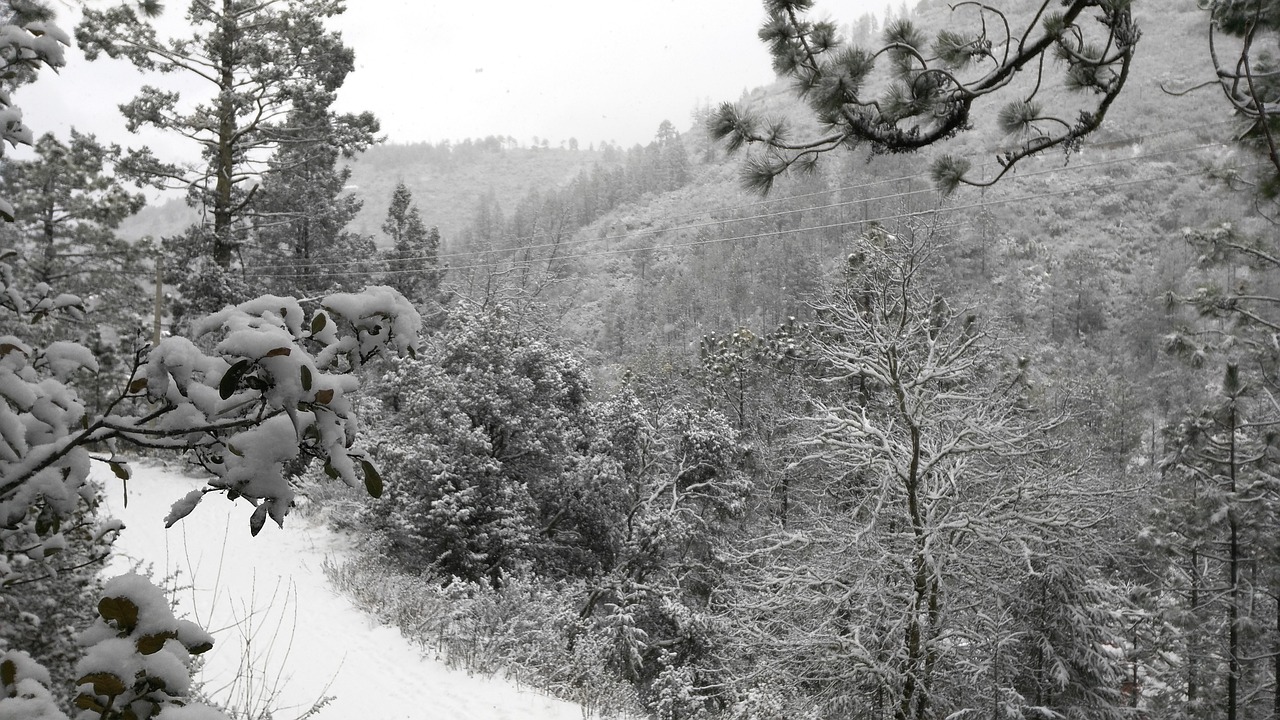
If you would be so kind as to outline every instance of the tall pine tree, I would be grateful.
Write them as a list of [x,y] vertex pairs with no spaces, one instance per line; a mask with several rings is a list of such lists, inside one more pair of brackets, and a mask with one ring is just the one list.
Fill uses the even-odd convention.
[[385,283],[400,291],[403,295],[421,309],[439,300],[442,275],[438,260],[440,236],[436,227],[427,228],[407,186],[401,181],[394,190],[382,230],[391,241],[391,248],[386,254],[388,271]]
[[[370,259],[376,254],[372,239],[345,230],[346,226],[362,207],[362,200],[344,190],[351,176],[350,167],[338,167],[338,160],[367,145],[370,138],[365,131],[377,132],[378,122],[366,113],[363,130],[344,144],[332,142],[344,129],[336,125],[329,109],[335,96],[312,88],[298,92],[287,124],[272,132],[278,143],[260,189],[252,217],[253,239],[250,263],[257,268],[248,273],[262,278],[266,287],[276,294],[304,296],[338,290],[351,292],[364,284],[358,259]],[[345,273],[354,268],[356,275]]]
[[[187,295],[203,284],[206,290],[235,292],[229,283],[210,276],[226,272],[249,235],[262,176],[274,169],[270,158],[283,145],[301,141],[331,143],[345,150],[369,143],[377,127],[370,114],[335,114],[324,101],[310,107],[323,109],[327,121],[318,123],[305,109],[308,92],[331,98],[354,67],[354,54],[325,23],[346,10],[341,0],[283,0],[275,3],[252,0],[192,0],[187,10],[189,37],[162,39],[147,10],[155,11],[155,3],[144,3],[140,9],[126,3],[106,10],[87,9],[75,33],[80,47],[91,61],[101,55],[128,60],[141,70],[178,73],[207,87],[207,99],[188,110],[181,94],[146,85],[136,98],[120,107],[130,130],[136,132],[146,127],[187,137],[199,148],[204,161],[193,167],[159,158],[147,148],[129,152],[121,167],[156,186],[186,189],[191,203],[203,209],[213,222],[183,240],[192,256],[175,264],[189,269]],[[227,299],[218,298],[211,310]]]

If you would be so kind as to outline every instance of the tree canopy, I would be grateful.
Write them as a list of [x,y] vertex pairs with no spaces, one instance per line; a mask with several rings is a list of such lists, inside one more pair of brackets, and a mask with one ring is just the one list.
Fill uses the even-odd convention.
[[310,115],[292,112],[303,102],[327,109],[332,97],[354,67],[354,52],[324,23],[346,10],[341,0],[288,0],[284,2],[259,2],[255,0],[192,1],[185,15],[193,33],[187,38],[162,39],[147,12],[154,4],[123,4],[103,10],[86,9],[75,37],[90,61],[101,55],[128,60],[140,69],[182,74],[202,81],[209,90],[209,97],[188,110],[178,93],[147,86],[120,109],[133,133],[147,126],[184,137],[201,148],[202,162],[194,166],[164,161],[145,148],[129,152],[121,168],[160,187],[186,189],[191,203],[207,209],[213,218],[210,256],[220,267],[230,266],[235,249],[245,241],[245,219],[253,213],[255,189],[262,176],[277,169],[273,153],[279,147],[305,138],[350,152],[368,146],[379,127],[371,113]]

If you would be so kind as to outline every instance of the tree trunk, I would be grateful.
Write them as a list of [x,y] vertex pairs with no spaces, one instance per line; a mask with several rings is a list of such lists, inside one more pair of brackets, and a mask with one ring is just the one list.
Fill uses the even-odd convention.
[[237,131],[235,112],[232,95],[235,85],[234,71],[236,58],[235,47],[238,32],[232,0],[223,0],[222,7],[221,27],[223,35],[220,49],[219,62],[218,137],[215,171],[213,260],[221,267],[226,268],[230,266],[235,243],[232,233],[233,209],[232,205],[233,177],[235,158],[234,150]]
[[1229,576],[1230,598],[1228,609],[1228,656],[1227,707],[1226,720],[1236,720],[1240,672],[1238,620],[1240,596],[1239,589],[1239,554],[1238,520],[1235,504],[1235,495],[1237,490],[1236,443],[1235,435],[1236,425],[1236,410],[1233,403],[1230,414],[1229,433],[1229,450],[1228,463],[1230,498],[1231,505],[1227,514],[1229,529]]

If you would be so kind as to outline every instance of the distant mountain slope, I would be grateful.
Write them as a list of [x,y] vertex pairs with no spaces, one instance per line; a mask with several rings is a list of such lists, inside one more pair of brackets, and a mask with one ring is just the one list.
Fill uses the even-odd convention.
[[[607,152],[579,149],[509,147],[505,149],[467,141],[451,146],[440,144],[383,144],[369,149],[351,162],[352,175],[348,189],[364,201],[363,209],[347,229],[372,237],[380,244],[386,241],[380,230],[396,183],[403,181],[410,189],[426,223],[438,227],[446,243],[471,222],[480,197],[491,192],[506,213],[531,189],[557,187],[611,154],[621,155],[615,148]],[[119,233],[129,239],[175,235],[200,218],[181,198],[176,198],[151,204],[122,224]]]
[[119,236],[127,240],[136,240],[147,236],[157,239],[178,234],[191,225],[199,221],[199,216],[196,210],[187,205],[183,198],[174,198],[163,201],[153,202],[145,207],[138,213],[125,220],[118,229]]
[[[1249,201],[1208,180],[1205,167],[1218,162],[1237,166],[1257,160],[1231,147],[1232,120],[1225,102],[1215,89],[1174,97],[1160,87],[1183,88],[1212,75],[1204,34],[1206,15],[1190,0],[1173,0],[1138,14],[1145,35],[1127,87],[1100,131],[1088,138],[1079,154],[1048,153],[1024,164],[992,189],[963,188],[946,199],[933,190],[928,171],[930,157],[939,152],[972,157],[975,169],[991,178],[1003,139],[991,119],[1005,99],[983,105],[976,129],[944,147],[913,155],[871,156],[859,151],[830,156],[818,176],[784,178],[766,199],[742,193],[736,177],[742,158],[691,152],[702,164],[693,169],[694,183],[673,192],[639,198],[601,217],[556,250],[557,285],[540,299],[560,306],[563,330],[599,353],[605,362],[628,361],[645,352],[686,353],[707,332],[767,331],[788,316],[805,314],[805,298],[835,272],[857,236],[873,221],[901,231],[905,219],[933,209],[950,209],[939,218],[949,293],[976,297],[1027,335],[1046,335],[1062,341],[1111,332],[1150,351],[1163,320],[1138,313],[1156,312],[1153,298],[1189,266],[1178,228],[1240,217]],[[803,116],[786,82],[750,91],[742,100],[765,116]],[[917,19],[926,28],[946,22],[951,10],[933,0],[923,4]],[[454,265],[485,265],[489,257],[479,252],[453,258]],[[1045,101],[1070,100],[1063,90],[1052,90]],[[1036,81],[1030,72],[1010,89]],[[1130,328],[1143,318],[1142,338]]]
[[438,145],[420,144],[385,144],[371,148],[353,161],[350,186],[364,201],[364,208],[348,228],[353,231],[372,236],[381,244],[385,241],[380,230],[393,190],[398,182],[404,182],[411,192],[425,222],[438,227],[446,244],[471,221],[479,198],[492,190],[504,212],[510,212],[517,200],[533,189],[560,186],[604,156],[600,151],[551,148],[517,148],[499,149],[482,145],[459,144],[445,150]]

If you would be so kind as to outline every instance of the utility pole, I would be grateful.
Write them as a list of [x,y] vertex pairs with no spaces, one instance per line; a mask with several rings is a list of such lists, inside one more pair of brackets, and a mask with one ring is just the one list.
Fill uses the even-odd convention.
[[155,348],[161,342],[161,325],[163,310],[163,261],[162,257],[157,257],[155,263],[155,288],[153,328],[152,347]]

